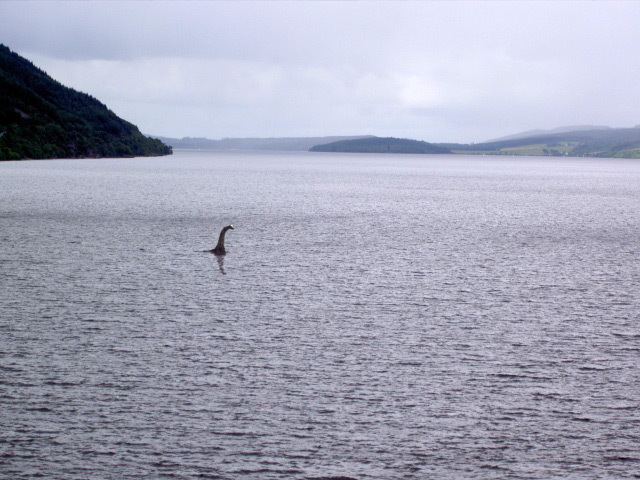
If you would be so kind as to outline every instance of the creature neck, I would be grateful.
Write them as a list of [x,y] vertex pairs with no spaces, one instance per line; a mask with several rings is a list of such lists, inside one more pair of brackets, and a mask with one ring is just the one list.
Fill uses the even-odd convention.
[[224,251],[225,249],[224,245],[225,235],[229,227],[224,227],[220,233],[218,242],[215,248],[215,250],[219,250]]

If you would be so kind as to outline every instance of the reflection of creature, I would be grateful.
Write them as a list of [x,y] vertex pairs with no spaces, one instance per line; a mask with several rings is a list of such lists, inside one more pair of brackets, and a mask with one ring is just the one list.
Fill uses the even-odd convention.
[[226,232],[230,229],[234,229],[233,225],[228,225],[223,228],[220,233],[218,242],[215,248],[211,250],[210,251],[210,252],[215,254],[216,255],[225,255],[226,251],[224,245],[224,241]]
[[223,275],[227,275],[226,274],[224,267],[224,256],[222,255],[216,255],[216,260],[217,260],[220,271]]

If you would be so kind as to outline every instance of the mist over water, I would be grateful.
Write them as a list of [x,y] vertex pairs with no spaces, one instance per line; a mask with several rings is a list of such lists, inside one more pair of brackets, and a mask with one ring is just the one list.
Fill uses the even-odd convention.
[[[472,478],[476,479],[637,478],[640,467],[640,214],[640,163],[634,160],[215,152],[180,152],[165,158],[4,162],[0,168],[0,478],[133,478],[305,479],[344,476],[360,479]],[[215,246],[220,228],[230,223],[236,227],[226,235],[227,256],[221,258],[202,252]]]

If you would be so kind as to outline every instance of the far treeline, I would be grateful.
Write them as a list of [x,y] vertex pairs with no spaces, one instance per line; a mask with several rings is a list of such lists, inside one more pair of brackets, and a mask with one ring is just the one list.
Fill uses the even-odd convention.
[[632,128],[622,128],[618,129],[608,128],[581,130],[550,134],[534,135],[522,138],[501,140],[475,144],[431,143],[407,139],[372,137],[328,143],[312,147],[309,151],[322,152],[399,153],[454,153],[465,154],[551,156],[640,158],[640,126]]
[[513,155],[537,155],[560,156],[622,158],[640,158],[640,125],[633,128],[607,128],[591,130],[579,130],[562,133],[539,135],[523,138],[475,144],[442,144],[442,146],[449,148],[454,152],[467,153]]
[[219,140],[215,140],[204,138],[184,137],[180,139],[168,137],[154,136],[156,138],[176,149],[217,150],[256,150],[279,151],[306,151],[315,145],[334,142],[342,140],[349,140],[367,137],[364,135],[358,136],[336,136],[314,137],[282,137],[260,138],[224,138]]
[[416,154],[441,154],[452,153],[450,149],[426,142],[408,139],[403,139],[391,137],[368,137],[352,140],[346,140],[313,146],[309,151],[320,152],[339,152],[362,153],[393,153]]
[[62,85],[27,60],[13,52],[4,45],[0,45],[0,160],[62,158],[155,156],[172,154],[172,150],[159,140],[146,137],[132,124],[120,118],[95,98]]

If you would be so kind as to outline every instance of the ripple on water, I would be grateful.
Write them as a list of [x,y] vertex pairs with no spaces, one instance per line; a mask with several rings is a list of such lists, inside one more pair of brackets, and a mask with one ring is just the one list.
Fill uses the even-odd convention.
[[[640,363],[638,229],[639,166],[615,160],[474,159],[438,157],[359,157],[179,152],[169,159],[28,162],[0,164],[1,243],[0,342],[0,474],[2,478],[359,479],[475,478],[479,479],[638,478],[640,433]],[[221,224],[235,223],[223,263],[201,251],[212,246]]]

